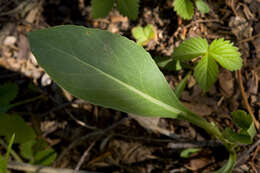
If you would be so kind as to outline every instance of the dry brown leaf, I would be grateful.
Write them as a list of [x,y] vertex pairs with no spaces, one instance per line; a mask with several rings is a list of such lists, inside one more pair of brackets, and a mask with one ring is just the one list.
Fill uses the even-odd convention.
[[129,114],[129,116],[136,120],[141,126],[150,132],[158,133],[169,136],[172,133],[169,130],[162,128],[158,126],[160,119],[159,117],[145,117],[132,114]]
[[233,95],[234,89],[234,78],[232,77],[232,73],[230,71],[226,70],[222,71],[219,75],[219,81],[221,89],[222,94],[226,97],[231,97]]
[[139,143],[133,142],[127,142],[120,140],[111,140],[109,144],[109,150],[112,154],[113,159],[119,164],[121,163],[125,164],[129,164],[138,162],[143,161],[147,159],[155,159],[156,157],[152,155],[153,150],[152,152],[151,148],[148,148],[144,146]]
[[209,164],[210,161],[206,158],[201,158],[197,159],[194,159],[190,160],[189,164],[185,165],[185,167],[193,171],[196,171],[204,167]]

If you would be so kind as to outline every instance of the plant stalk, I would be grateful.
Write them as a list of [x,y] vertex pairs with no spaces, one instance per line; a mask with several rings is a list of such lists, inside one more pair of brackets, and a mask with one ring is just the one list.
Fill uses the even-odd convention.
[[203,129],[209,134],[222,142],[222,143],[228,151],[229,153],[229,159],[228,161],[222,168],[215,172],[216,173],[231,173],[236,161],[236,153],[234,149],[235,146],[233,145],[229,145],[231,144],[227,142],[220,131],[217,126],[216,126],[212,123],[209,122],[203,118],[196,114],[188,111],[186,114],[181,114],[179,118],[183,120],[185,120]]

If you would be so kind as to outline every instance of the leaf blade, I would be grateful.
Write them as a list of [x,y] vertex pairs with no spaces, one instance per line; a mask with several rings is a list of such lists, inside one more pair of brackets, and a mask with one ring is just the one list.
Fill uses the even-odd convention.
[[105,0],[107,1],[99,0],[91,0],[91,10],[93,18],[102,18],[107,16],[112,8],[114,3],[114,0]]
[[218,73],[218,66],[214,60],[213,58],[209,57],[207,56],[208,55],[204,56],[196,66],[194,70],[194,75],[196,80],[201,88],[205,91],[207,91],[213,86],[217,79]]
[[13,134],[15,134],[15,143],[20,143],[20,144],[33,139],[37,136],[36,135],[33,129],[29,126],[26,123],[19,115],[13,114],[15,115],[0,114],[0,134],[1,136],[5,136],[8,141],[10,140]]
[[[29,40],[32,48],[32,52],[35,54],[39,64],[43,67],[56,82],[71,93],[76,96],[89,101],[94,104],[112,108],[125,112],[146,116],[154,116],[175,117],[180,113],[186,111],[184,107],[178,100],[169,87],[164,77],[147,52],[142,47],[138,46],[133,42],[121,36],[112,34],[106,31],[76,26],[61,26],[43,30],[35,31],[29,35]],[[47,60],[43,57],[53,57]]]
[[117,0],[117,8],[121,14],[125,15],[126,16],[130,19],[134,20],[137,19],[139,11],[139,0]]
[[242,66],[242,62],[241,55],[238,51],[238,48],[234,46],[233,45],[233,44],[229,42],[231,41],[225,40],[222,38],[221,39],[217,39],[212,42],[209,47],[209,56],[213,57],[221,66],[231,71],[237,70],[241,68]]
[[177,47],[175,48],[172,56],[177,59],[183,61],[187,61],[197,57],[202,56],[206,54],[208,50],[208,44],[206,39],[202,39],[201,37],[193,37],[187,40],[186,40]]
[[206,4],[208,3],[206,3],[202,0],[196,0],[195,3],[196,6],[198,10],[202,13],[208,13],[210,10],[209,6]]
[[185,19],[191,19],[193,15],[194,11],[194,8],[192,2],[189,0],[175,0],[173,4],[174,8],[174,9],[178,15]]
[[16,84],[12,83],[5,83],[7,84],[0,85],[0,105],[3,104],[3,105],[7,105],[15,98],[18,93],[18,86]]

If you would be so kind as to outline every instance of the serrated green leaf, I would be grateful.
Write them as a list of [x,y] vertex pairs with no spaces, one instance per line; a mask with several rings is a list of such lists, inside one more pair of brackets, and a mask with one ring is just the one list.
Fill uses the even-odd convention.
[[255,137],[256,132],[255,125],[254,127],[254,122],[251,116],[244,111],[240,110],[236,110],[238,111],[235,111],[231,113],[232,117],[232,120],[243,130],[240,132],[248,135],[253,139],[254,135]]
[[212,42],[209,47],[209,56],[214,58],[221,66],[231,71],[240,69],[242,66],[242,62],[241,55],[238,51],[238,48],[234,46],[233,45],[233,44],[229,42],[231,41],[225,40],[222,37],[221,39],[217,39]]
[[205,0],[196,0],[195,3],[196,6],[198,10],[202,13],[208,13],[210,10],[209,6],[207,5],[208,4],[203,1]]
[[16,84],[12,83],[5,83],[7,84],[0,85],[0,105],[7,105],[15,98],[18,93],[18,88]]
[[214,60],[213,58],[209,57],[207,56],[208,55],[204,56],[196,66],[194,70],[194,75],[196,80],[201,88],[205,91],[207,91],[213,86],[217,79],[218,73],[218,66]]
[[187,148],[189,149],[184,149],[180,154],[181,157],[184,158],[188,158],[192,156],[192,155],[201,151],[201,148]]
[[14,115],[0,114],[0,136],[5,136],[8,142],[10,140],[13,134],[16,134],[15,143],[23,143],[33,139],[36,137],[34,130],[29,126],[26,123],[19,115]]
[[187,40],[186,40],[177,47],[175,48],[172,56],[175,58],[176,58],[181,61],[187,61],[200,56],[204,56],[207,53],[208,49],[208,44],[206,39],[202,39],[201,37],[194,37]]
[[126,16],[130,19],[134,20],[137,19],[139,10],[139,0],[117,0],[117,8],[121,14],[125,15]]
[[52,164],[55,160],[57,156],[57,153],[51,148],[50,148],[37,152],[34,158],[34,160],[33,164],[37,165],[48,166]]
[[230,142],[233,143],[250,144],[252,142],[251,139],[251,137],[249,135],[237,133],[232,130],[232,129],[228,127],[229,128],[225,128],[225,129],[222,134],[224,135],[222,136]]
[[174,9],[178,15],[185,19],[191,19],[193,15],[194,11],[193,2],[192,4],[191,0],[174,0],[173,7],[174,5]]
[[237,143],[248,144],[252,143],[254,137],[256,133],[254,122],[251,116],[244,111],[240,110],[239,110],[232,112],[232,119],[236,125],[238,125],[240,129],[238,133],[233,131],[231,128],[226,128],[224,132],[223,131],[223,136],[231,142],[233,143]]
[[141,46],[143,46],[149,43],[149,41],[155,38],[155,33],[154,29],[152,25],[147,25],[147,26],[143,28],[144,27],[139,26],[135,27],[132,29],[132,33],[133,37],[137,40],[137,44]]
[[114,0],[91,0],[91,2],[92,14],[93,18],[102,18],[107,16],[111,10],[113,6],[114,2]]
[[169,117],[173,118],[188,110],[182,105],[170,88],[163,75],[149,54],[141,47],[124,37],[103,30],[93,29],[77,26],[66,25],[36,31],[29,33],[29,39],[32,51],[36,57],[38,62],[57,83],[74,95],[95,104],[138,115],[149,116],[154,116]]

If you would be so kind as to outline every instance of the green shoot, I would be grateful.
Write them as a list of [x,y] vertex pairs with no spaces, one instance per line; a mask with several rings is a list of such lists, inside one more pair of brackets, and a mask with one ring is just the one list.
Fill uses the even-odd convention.
[[[237,111],[232,114],[234,122],[242,129],[235,135],[229,129],[222,132],[219,129],[213,122],[209,122],[186,108],[171,89],[163,75],[149,54],[142,47],[122,36],[114,34],[106,31],[70,25],[60,26],[34,31],[28,34],[32,51],[36,57],[38,62],[57,83],[73,95],[86,100],[91,103],[113,109],[142,116],[175,118],[185,120],[198,126],[204,130],[213,137],[221,141],[230,154],[228,163],[221,169],[222,173],[231,173],[236,161],[236,147],[241,143],[251,143],[254,135],[254,126],[252,118],[242,111]],[[242,61],[236,48],[229,42],[222,39],[217,40],[208,47],[207,43],[204,39],[198,38],[185,41],[174,53],[175,58],[180,58],[186,61],[201,56],[203,57],[197,68],[205,75],[214,75],[209,77],[198,77],[204,89],[208,90],[216,74],[216,61],[225,68],[228,63],[236,62],[230,66],[232,71],[238,69],[242,66]],[[205,78],[207,80],[206,84],[202,83]],[[232,135],[231,139],[228,134]]]
[[137,44],[141,46],[147,45],[151,40],[155,39],[156,35],[156,33],[154,27],[152,25],[148,25],[144,27],[139,26],[135,27],[132,29],[132,33],[133,37],[137,40]]

